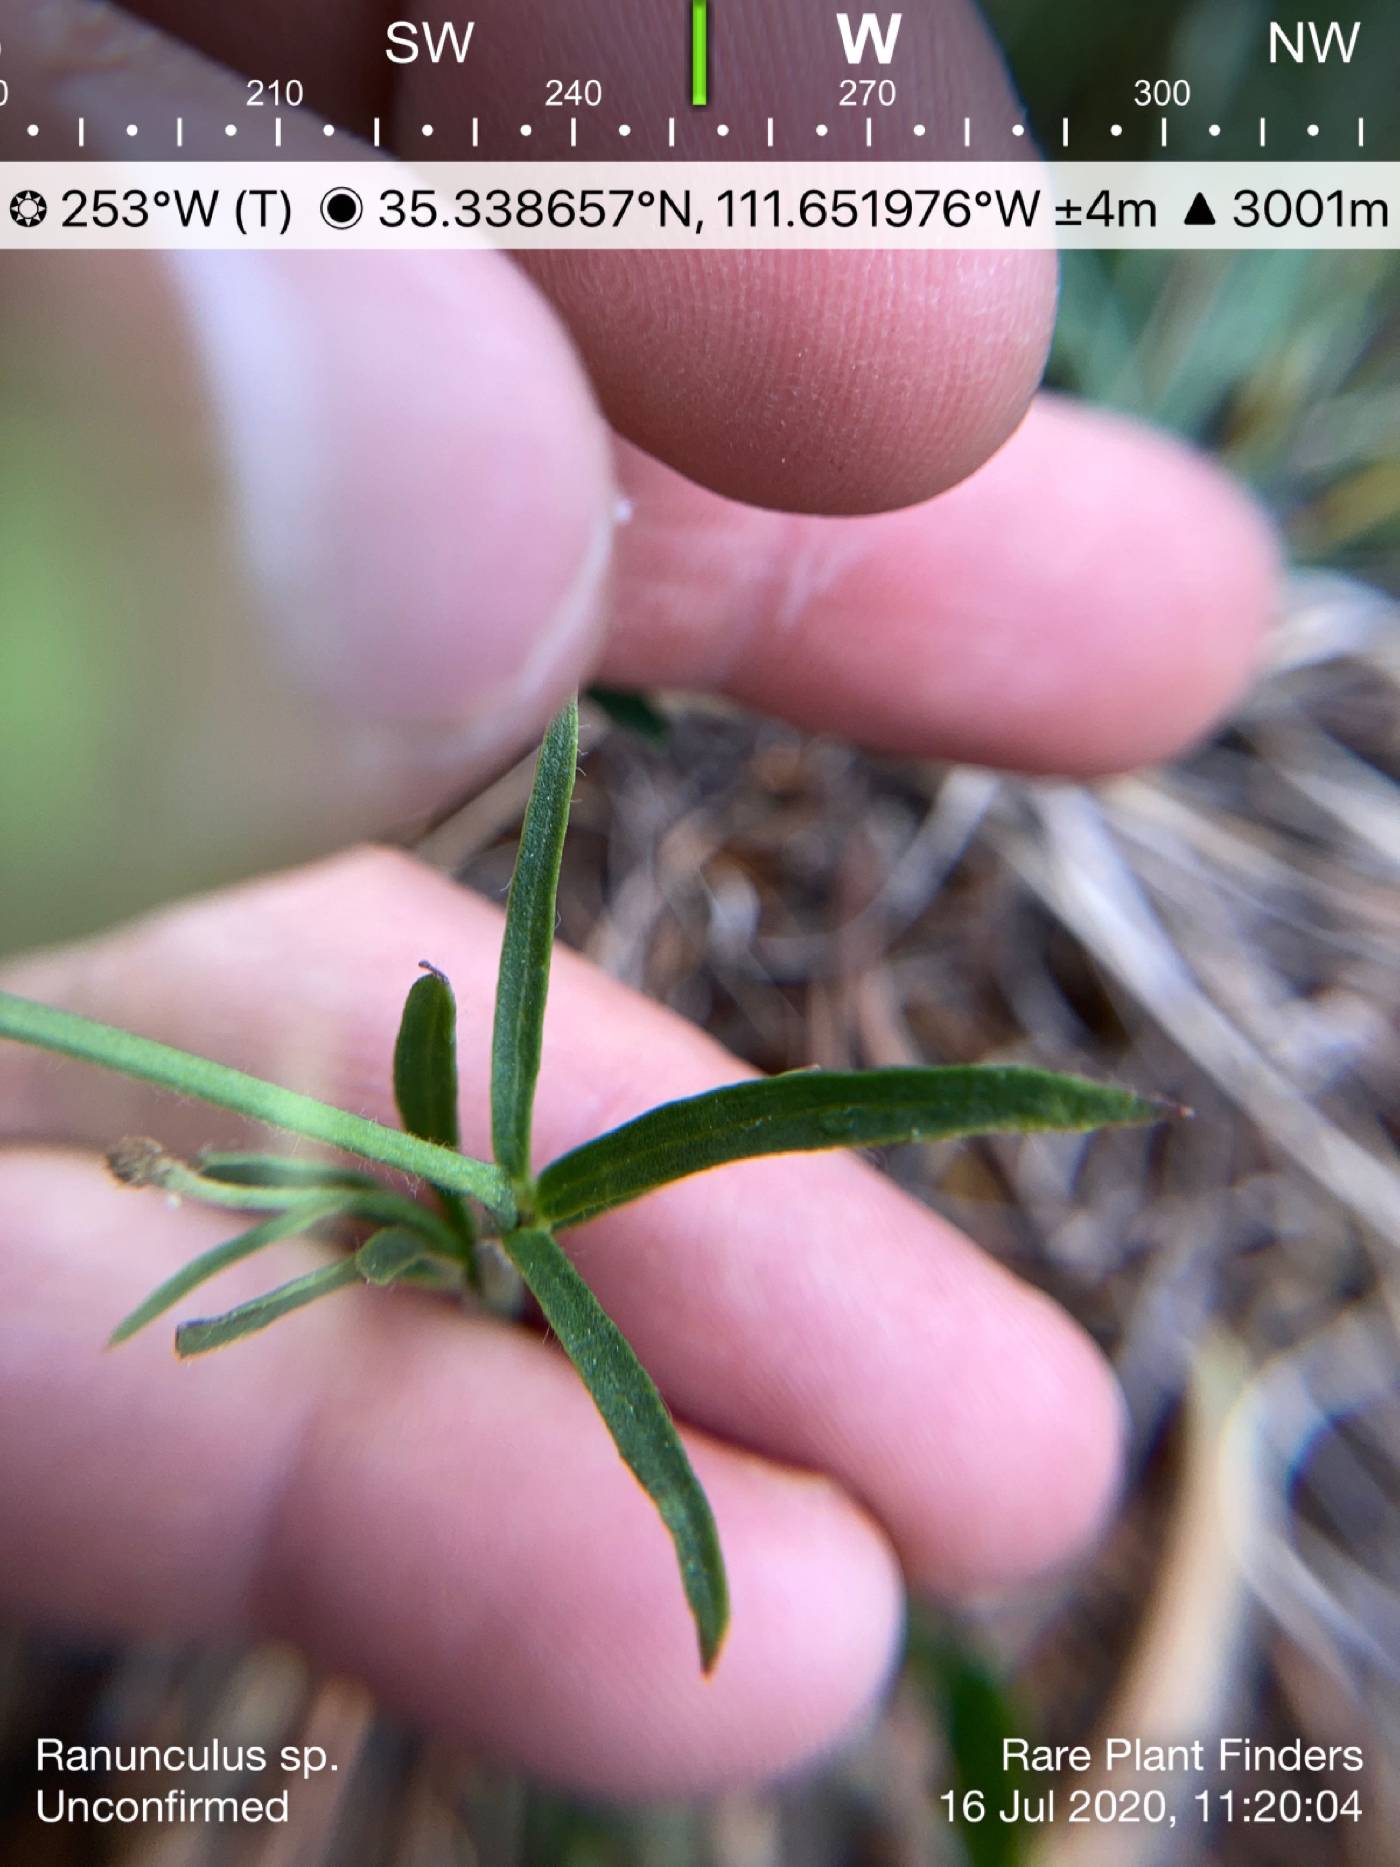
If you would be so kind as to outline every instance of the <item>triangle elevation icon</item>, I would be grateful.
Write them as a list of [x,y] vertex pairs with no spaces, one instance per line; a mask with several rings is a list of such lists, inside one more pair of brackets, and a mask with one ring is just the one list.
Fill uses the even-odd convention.
[[1203,193],[1197,192],[1185,216],[1184,224],[1190,226],[1212,226],[1216,224],[1216,218]]

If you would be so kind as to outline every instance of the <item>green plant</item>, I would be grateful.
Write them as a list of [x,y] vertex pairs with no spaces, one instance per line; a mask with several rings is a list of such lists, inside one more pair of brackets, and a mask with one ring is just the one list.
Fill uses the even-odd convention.
[[481,1293],[481,1242],[493,1239],[514,1268],[585,1383],[621,1455],[650,1495],[673,1539],[705,1669],[714,1667],[729,1618],[725,1572],[713,1514],[659,1392],[560,1245],[556,1235],[671,1182],[722,1164],[770,1154],[918,1141],[997,1130],[1074,1130],[1159,1119],[1166,1106],[1076,1078],[1013,1067],[902,1068],[847,1072],[802,1071],[735,1085],[659,1106],[532,1172],[531,1126],[555,925],[557,886],[577,760],[577,704],[571,702],[550,725],[540,754],[509,895],[497,992],[491,1079],[493,1162],[460,1152],[454,998],[447,978],[429,966],[408,993],[392,1063],[401,1132],[213,1062],[75,1015],[0,992],[0,1036],[85,1060],[315,1140],[369,1163],[417,1176],[433,1203],[407,1197],[360,1168],[259,1154],[205,1153],[191,1166],[147,1139],[122,1142],[108,1157],[120,1180],[262,1217],[227,1243],[190,1262],[117,1326],[111,1341],[126,1340],[219,1271],[280,1239],[326,1233],[345,1248],[337,1260],[224,1314],[183,1324],[176,1330],[176,1352],[186,1358],[231,1343],[331,1292],[360,1282]]

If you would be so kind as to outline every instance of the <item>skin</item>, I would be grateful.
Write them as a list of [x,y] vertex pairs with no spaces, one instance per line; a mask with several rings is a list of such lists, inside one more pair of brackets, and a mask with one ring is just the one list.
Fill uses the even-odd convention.
[[[482,1152],[486,1042],[499,916],[399,855],[342,848],[455,796],[529,737],[579,678],[706,688],[881,749],[1082,776],[1165,756],[1210,726],[1246,682],[1275,593],[1276,546],[1254,506],[1205,461],[1115,418],[1032,396],[1053,319],[1053,271],[1037,256],[754,255],[704,267],[641,254],[520,270],[502,255],[289,256],[175,265],[160,256],[32,258],[0,278],[0,415],[26,422],[74,532],[105,525],[102,581],[73,600],[82,656],[105,673],[101,771],[62,803],[78,727],[29,742],[23,776],[48,809],[46,850],[9,857],[0,947],[93,932],[133,909],[282,864],[308,863],[0,968],[4,986],[178,1043],[383,1118],[401,995],[425,953],[453,977],[462,1004],[464,1144]],[[715,1504],[733,1575],[734,1631],[715,1679],[702,1682],[668,1544],[559,1355],[532,1336],[393,1293],[350,1293],[206,1364],[178,1368],[161,1329],[104,1358],[107,1330],[153,1283],[228,1227],[111,1185],[95,1152],[128,1131],[187,1147],[240,1139],[225,1119],[8,1045],[0,1054],[0,1407],[26,1427],[0,1443],[0,1595],[8,1612],[65,1629],[293,1638],[430,1726],[552,1779],[622,1795],[699,1793],[805,1765],[870,1715],[898,1650],[902,1581],[949,1595],[1010,1586],[1074,1556],[1099,1530],[1116,1488],[1122,1419],[1110,1371],[1074,1324],[852,1158],[755,1163],[676,1188],[586,1230],[570,1248],[673,1404]],[[158,33],[119,12],[0,0],[0,40],[17,91],[90,116],[95,142],[156,101],[221,119],[243,84],[210,60],[315,68],[322,107],[353,124],[378,108],[415,121],[443,99],[387,91],[374,29],[352,33],[346,6],[148,7]],[[537,1136],[542,1159],[645,1106],[743,1073],[704,1037],[562,954],[551,999]],[[971,13],[945,5],[926,56],[954,56],[983,96],[1006,97],[1000,65]],[[315,1257],[289,1246],[218,1287],[230,1304]]]

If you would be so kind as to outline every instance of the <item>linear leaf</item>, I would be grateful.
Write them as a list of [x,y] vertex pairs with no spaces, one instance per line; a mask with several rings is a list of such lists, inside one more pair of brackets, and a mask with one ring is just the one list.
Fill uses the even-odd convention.
[[[278,1212],[299,1205],[319,1191],[333,1192],[346,1216],[409,1228],[421,1234],[428,1249],[451,1260],[465,1260],[461,1233],[429,1207],[369,1176],[344,1187],[313,1187],[304,1191],[254,1180],[231,1181],[203,1175],[147,1137],[128,1137],[108,1152],[108,1163],[117,1178],[127,1186],[156,1186],[175,1196],[238,1211],[263,1210]],[[469,1215],[462,1215],[471,1242]],[[445,1202],[456,1196],[438,1193]]]
[[[395,1098],[405,1128],[422,1139],[455,1150],[460,1146],[455,996],[445,974],[423,961],[424,972],[407,994],[395,1047],[393,1067]],[[475,1221],[460,1194],[439,1189],[438,1195],[449,1224],[459,1240],[461,1255],[473,1287],[480,1288]]]
[[502,1243],[588,1389],[620,1453],[655,1504],[675,1544],[685,1593],[696,1625],[704,1670],[713,1669],[728,1622],[727,1584],[716,1525],[710,1507],[659,1392],[624,1337],[552,1236],[544,1230],[520,1230],[507,1234]]
[[405,1129],[423,1139],[454,1150],[460,1146],[456,1049],[456,1003],[447,977],[423,961],[425,970],[407,994],[395,1047],[393,1071],[396,1103]]
[[509,894],[495,1009],[491,1083],[494,1156],[499,1166],[516,1186],[528,1180],[533,1102],[540,1061],[543,1023],[555,927],[558,878],[577,766],[578,710],[575,698],[551,722],[540,751]]
[[119,1324],[109,1337],[109,1346],[115,1346],[131,1337],[166,1312],[196,1287],[266,1246],[289,1239],[334,1216],[340,1216],[345,1210],[344,1196],[330,1193],[320,1198],[308,1198],[289,1209],[268,1218],[230,1240],[198,1256],[165,1281]]
[[373,1190],[382,1185],[371,1174],[330,1162],[293,1156],[205,1150],[195,1157],[195,1169],[201,1177],[229,1185],[277,1188],[293,1191],[310,1191],[324,1189]]
[[10,1039],[69,1056],[175,1091],[420,1177],[434,1186],[475,1197],[507,1224],[515,1219],[514,1191],[498,1168],[215,1062],[71,1013],[0,991],[0,1039]]
[[1160,1120],[1169,1110],[1124,1091],[1072,1077],[1012,1066],[951,1066],[842,1072],[796,1071],[764,1080],[740,1083],[660,1106],[555,1160],[538,1178],[536,1216],[551,1227],[573,1226],[666,1184],[724,1163],[773,1154],[923,1141],[994,1131],[1072,1130]]
[[285,1316],[335,1291],[363,1280],[353,1256],[289,1282],[218,1317],[182,1325],[176,1331],[176,1354],[187,1359],[222,1347],[264,1329]]
[[[238,1211],[278,1211],[317,1191],[337,1191],[347,1198],[353,1189],[332,1187],[321,1181],[304,1188],[255,1179],[228,1179],[217,1176],[207,1177],[149,1137],[127,1137],[108,1150],[105,1160],[117,1181],[132,1188],[157,1187],[177,1197]],[[374,1192],[388,1191],[365,1175],[365,1187]]]
[[376,1233],[358,1248],[354,1260],[362,1277],[367,1281],[378,1286],[387,1286],[424,1259],[424,1246],[421,1238],[405,1228],[387,1227]]

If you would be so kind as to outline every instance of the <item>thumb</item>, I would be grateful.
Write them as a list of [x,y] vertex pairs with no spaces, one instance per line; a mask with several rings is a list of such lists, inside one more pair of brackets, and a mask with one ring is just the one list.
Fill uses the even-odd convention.
[[[0,269],[0,761],[0,951],[83,932],[163,898],[385,831],[441,804],[529,736],[593,659],[616,505],[607,432],[566,334],[535,288],[501,254],[486,252],[420,254],[27,254]],[[115,156],[151,58],[120,61],[107,45],[99,73],[82,77],[90,153]],[[223,74],[172,46],[161,75],[189,66],[188,108],[221,111]],[[151,35],[112,13],[109,30]]]
[[25,257],[0,283],[0,805],[0,949],[82,931],[160,898],[382,831],[445,800],[541,721],[592,655],[615,504],[605,432],[567,343],[532,286],[493,253],[415,258],[260,254]]

